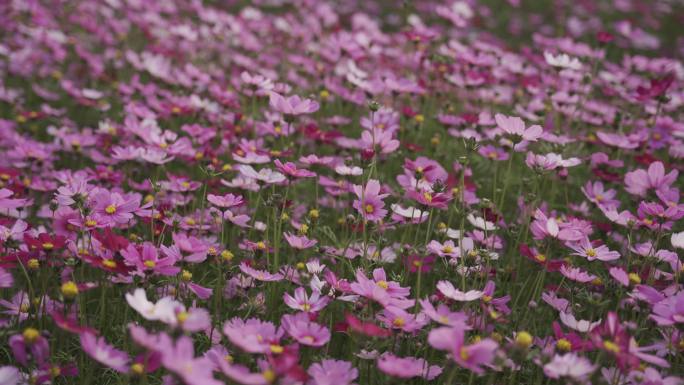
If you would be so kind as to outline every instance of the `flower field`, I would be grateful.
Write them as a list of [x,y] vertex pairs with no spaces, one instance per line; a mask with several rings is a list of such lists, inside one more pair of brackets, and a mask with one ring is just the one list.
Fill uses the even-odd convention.
[[386,1],[263,0],[259,1],[143,0],[7,0],[0,9],[0,384],[157,384],[174,385],[525,384],[684,385],[684,201],[680,203],[684,166],[684,4],[676,1],[619,0],[585,1],[460,0]]

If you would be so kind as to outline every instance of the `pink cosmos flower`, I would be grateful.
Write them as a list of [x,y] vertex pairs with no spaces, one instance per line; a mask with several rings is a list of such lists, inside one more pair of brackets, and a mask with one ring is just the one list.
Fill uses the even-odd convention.
[[653,189],[657,190],[669,188],[674,183],[678,175],[678,170],[673,170],[667,174],[665,174],[664,166],[662,162],[657,161],[650,164],[648,171],[641,169],[626,173],[624,181],[625,183],[625,190],[634,195],[644,197],[649,190]]
[[368,150],[373,152],[378,151],[383,154],[387,154],[396,151],[400,144],[399,140],[394,139],[393,132],[384,130],[378,130],[376,129],[372,131],[368,130],[363,131],[359,142],[362,149]]
[[388,305],[390,306],[385,307],[377,317],[381,321],[390,329],[398,329],[405,332],[410,333],[417,331],[427,324],[427,319],[423,313],[420,313],[414,316],[406,311],[395,306]]
[[379,369],[383,372],[393,377],[404,378],[422,377],[428,380],[432,380],[439,376],[442,372],[442,368],[436,365],[429,365],[424,359],[412,357],[399,357],[390,353],[386,353],[379,357],[377,363]]
[[576,267],[569,267],[564,265],[560,267],[560,273],[569,279],[577,282],[584,283],[590,282],[598,277],[588,273]]
[[380,194],[381,186],[378,180],[372,179],[368,181],[365,187],[358,185],[353,185],[353,190],[358,199],[353,202],[353,206],[361,215],[366,221],[379,221],[383,219],[388,212],[384,207],[383,199],[389,195],[387,194]]
[[317,111],[319,108],[318,102],[308,99],[303,99],[296,95],[285,97],[276,92],[272,91],[270,94],[269,106],[274,110],[285,115],[294,115],[309,114]]
[[620,202],[616,199],[614,199],[617,193],[614,189],[605,190],[602,182],[598,181],[593,183],[589,181],[582,187],[582,191],[587,198],[592,202],[599,206],[603,206],[606,210],[615,209],[619,206]]
[[[50,349],[48,341],[46,337],[39,333],[36,337],[25,331],[24,333],[15,334],[9,338],[8,345],[16,362],[24,366],[28,366],[30,358],[36,365],[42,365],[48,362],[50,358]],[[37,330],[33,329],[34,333]]]
[[424,299],[420,301],[423,313],[435,322],[447,326],[454,326],[465,327],[466,329],[470,329],[470,327],[466,325],[467,315],[462,312],[452,312],[447,305],[441,304],[435,309],[428,299]]
[[684,291],[677,292],[677,294],[662,300],[653,306],[650,318],[654,320],[659,326],[670,326],[679,323],[684,323]]
[[195,357],[193,341],[189,336],[182,336],[174,342],[167,334],[162,334],[159,343],[159,351],[162,355],[161,362],[164,368],[175,374],[182,379],[185,384],[190,385],[222,385],[224,382],[214,379],[213,373],[214,369],[214,365],[208,357]]
[[565,160],[561,155],[554,153],[549,153],[544,155],[540,154],[535,154],[531,152],[528,152],[525,161],[527,166],[533,169],[539,169],[543,171],[548,171],[555,170],[559,168],[567,168],[579,165],[582,161],[578,158],[574,157]]
[[311,378],[307,385],[352,385],[353,381],[358,377],[358,370],[352,366],[351,362],[331,359],[325,359],[318,363],[314,363],[308,368],[307,373]]
[[146,242],[140,247],[130,243],[126,249],[120,251],[126,265],[135,267],[138,275],[143,276],[147,273],[154,273],[167,276],[173,276],[179,273],[181,268],[174,266],[176,259],[171,256],[164,258],[159,258],[158,250],[151,242]]
[[298,342],[304,345],[318,347],[322,346],[330,340],[330,331],[325,327],[316,323],[311,321],[307,313],[298,313],[294,315],[284,315],[281,320],[282,329]]
[[603,245],[597,246],[598,247],[593,246],[591,241],[587,238],[583,238],[580,242],[568,244],[572,249],[576,252],[572,254],[588,258],[586,259],[590,261],[596,260],[605,261],[609,261],[619,259],[620,255],[617,251],[613,251],[609,250],[607,246]]
[[500,128],[507,134],[520,139],[532,142],[536,141],[542,136],[543,132],[542,126],[534,125],[526,128],[522,119],[518,117],[511,117],[500,114],[496,114],[495,119],[498,126]]
[[283,299],[286,305],[295,310],[296,310],[308,313],[316,313],[323,309],[330,301],[330,297],[323,296],[315,290],[310,297],[307,295],[306,290],[302,287],[298,287],[295,291],[294,297],[285,292],[283,295]]
[[566,313],[565,311],[559,311],[559,317],[562,323],[568,327],[574,330],[581,332],[587,332],[591,331],[597,327],[601,324],[601,319],[595,322],[591,322],[586,320],[577,320],[574,315],[570,313]]
[[534,220],[530,226],[534,238],[539,240],[547,237],[556,238],[562,241],[578,241],[582,239],[583,235],[581,232],[576,229],[568,227],[564,224],[564,228],[561,228],[557,220],[552,217],[548,217],[542,210],[536,209],[534,216]]
[[0,209],[15,209],[26,206],[26,205],[30,204],[30,201],[26,199],[17,199],[9,198],[15,193],[11,190],[4,188],[0,188]]
[[248,353],[267,353],[281,348],[280,341],[284,330],[278,329],[270,322],[262,321],[258,319],[252,318],[245,321],[236,317],[224,323],[223,333],[227,336],[231,343]]
[[257,280],[269,282],[278,281],[282,280],[285,277],[279,273],[272,274],[266,271],[254,269],[243,262],[239,267],[243,273],[248,275]]
[[483,366],[490,364],[494,358],[498,345],[493,339],[486,338],[470,345],[465,345],[465,329],[457,326],[455,327],[442,327],[432,330],[428,336],[428,343],[435,349],[448,351],[451,355],[452,359],[460,366],[479,374],[484,372]]
[[384,306],[393,305],[404,309],[413,305],[414,301],[404,298],[410,294],[410,288],[402,287],[396,282],[388,281],[384,269],[378,268],[373,271],[373,279],[368,279],[363,270],[359,269],[356,274],[357,281],[349,285],[353,292],[364,297],[372,299]]
[[446,241],[442,244],[435,240],[432,240],[427,246],[427,250],[441,257],[445,257],[455,258],[459,257],[460,253],[460,248],[451,240]]
[[596,366],[591,363],[587,358],[582,357],[575,353],[568,353],[564,355],[555,355],[543,368],[545,375],[554,379],[565,378],[572,381],[577,381],[581,382],[585,381],[588,376],[596,370]]
[[303,235],[302,236],[298,236],[288,232],[284,232],[284,236],[290,246],[296,249],[300,249],[301,250],[306,249],[312,247],[317,244],[317,240],[313,239],[314,240],[310,239]]
[[94,211],[98,218],[97,223],[113,223],[124,224],[130,221],[133,217],[133,212],[139,209],[139,197],[135,194],[130,194],[122,195],[118,193],[108,191],[100,188],[92,197],[92,203]]
[[291,162],[286,162],[284,165],[278,158],[274,162],[278,170],[284,174],[290,177],[295,178],[304,178],[315,177],[317,173],[304,169],[298,168],[295,164]]
[[98,337],[88,331],[80,335],[80,340],[83,351],[96,361],[120,373],[128,373],[130,359],[127,353],[117,349],[108,344],[103,337]]
[[437,283],[437,289],[446,297],[456,301],[462,302],[466,302],[473,301],[480,298],[484,295],[484,291],[474,290],[470,290],[466,292],[461,291],[455,288],[451,282],[442,280]]
[[222,196],[211,194],[207,194],[207,200],[218,207],[225,208],[229,208],[242,205],[244,202],[243,196],[231,194],[226,194]]

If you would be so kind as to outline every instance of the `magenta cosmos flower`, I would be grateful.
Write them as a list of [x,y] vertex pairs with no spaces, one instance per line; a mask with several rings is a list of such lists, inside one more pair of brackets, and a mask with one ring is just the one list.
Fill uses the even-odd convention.
[[380,221],[385,217],[388,211],[384,209],[384,204],[383,199],[389,195],[387,194],[380,194],[381,186],[379,181],[371,178],[366,185],[365,188],[359,185],[354,185],[353,190],[358,199],[353,202],[353,206],[362,216],[366,221]]
[[276,92],[271,92],[269,103],[274,110],[283,114],[284,115],[294,115],[309,114],[318,110],[319,106],[318,102],[308,99],[303,99],[297,95],[289,96],[285,97]]
[[680,292],[659,302],[653,306],[651,318],[660,326],[670,326],[679,323],[684,323],[684,291],[680,291]]
[[157,248],[151,242],[146,242],[140,247],[130,243],[125,250],[120,251],[126,265],[131,266],[136,268],[136,274],[143,276],[147,273],[154,273],[167,276],[172,276],[177,274],[181,269],[174,265],[176,261],[175,257],[169,256],[165,258],[159,258],[159,253]]
[[242,272],[257,280],[270,282],[273,281],[280,281],[285,277],[279,273],[273,274],[267,271],[254,269],[243,262],[239,267]]
[[470,345],[465,345],[465,328],[459,326],[455,327],[443,327],[432,330],[428,337],[429,344],[435,349],[448,351],[451,355],[453,360],[459,365],[474,372],[479,374],[484,372],[483,366],[491,363],[495,355],[498,345],[495,341],[488,338]]

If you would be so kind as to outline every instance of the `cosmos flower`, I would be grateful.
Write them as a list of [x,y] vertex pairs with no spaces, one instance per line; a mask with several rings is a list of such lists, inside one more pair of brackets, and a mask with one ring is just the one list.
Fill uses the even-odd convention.
[[504,133],[516,138],[520,138],[522,140],[533,142],[541,138],[543,131],[542,127],[538,125],[534,125],[529,127],[525,127],[525,124],[521,118],[517,117],[511,117],[501,114],[496,114],[495,117],[496,123],[500,129],[504,131]]
[[383,199],[389,195],[387,194],[380,194],[381,186],[378,180],[372,179],[367,182],[365,187],[358,185],[353,185],[353,190],[357,198],[353,203],[353,206],[365,220],[372,221],[378,221],[383,219],[387,215],[388,211],[384,207]]
[[479,341],[469,345],[465,343],[465,329],[456,325],[455,327],[441,327],[433,330],[429,333],[428,342],[435,349],[448,351],[457,365],[479,374],[484,372],[483,366],[490,364],[494,358],[498,345],[496,342],[488,338],[479,340]]
[[281,320],[282,327],[289,336],[293,338],[298,342],[304,345],[318,347],[322,346],[330,340],[330,331],[325,327],[311,321],[307,313],[298,313],[294,315],[284,315]]
[[473,301],[480,298],[484,295],[484,291],[474,290],[470,290],[466,292],[461,291],[455,288],[451,282],[442,280],[437,283],[437,289],[446,297],[453,300],[461,302],[466,302]]
[[358,376],[358,370],[352,366],[351,362],[331,359],[325,359],[320,362],[314,363],[308,368],[307,373],[311,378],[307,385],[351,385]]
[[103,337],[98,337],[91,333],[85,331],[80,337],[81,346],[83,349],[89,356],[103,365],[121,373],[127,373],[129,370],[129,365],[130,359],[127,353],[117,349],[108,344]]
[[295,291],[294,297],[285,292],[283,295],[283,299],[286,305],[295,310],[305,312],[316,313],[323,309],[330,301],[330,298],[326,296],[321,296],[319,292],[314,291],[311,296],[307,296],[306,290],[302,287],[298,287]]
[[583,381],[592,373],[596,370],[596,366],[591,364],[591,361],[574,353],[568,353],[564,355],[554,355],[550,362],[543,366],[544,374],[553,379],[565,378],[574,381]]
[[427,380],[432,380],[439,376],[442,372],[442,368],[436,365],[429,365],[424,359],[412,357],[399,357],[390,353],[386,353],[379,357],[377,363],[379,369],[383,372],[391,376],[401,378],[406,378],[421,377]]

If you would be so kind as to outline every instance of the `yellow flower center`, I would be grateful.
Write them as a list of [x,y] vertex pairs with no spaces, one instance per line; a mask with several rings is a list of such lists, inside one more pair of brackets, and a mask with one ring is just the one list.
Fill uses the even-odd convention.
[[35,343],[40,336],[40,335],[39,331],[37,329],[29,327],[24,330],[22,334],[25,343],[30,344]]
[[534,257],[537,261],[542,262],[542,263],[546,261],[546,256],[542,254],[539,254]]
[[181,323],[185,322],[188,318],[189,317],[189,313],[182,311],[183,312],[179,312],[176,317],[177,317],[178,322]]
[[284,348],[280,345],[275,344],[271,344],[270,347],[270,351],[275,354],[279,354],[283,352],[284,350]]
[[54,248],[54,244],[50,242],[46,242],[42,244],[42,248],[45,250],[52,250]]
[[304,312],[308,312],[311,308],[311,305],[307,303],[305,303],[301,305],[301,310],[306,311]]
[[274,382],[276,378],[276,376],[275,372],[269,369],[262,373],[262,375],[267,382],[270,383]]
[[628,278],[629,276],[629,281],[634,284],[639,284],[641,283],[641,279],[639,275],[635,273],[629,273]]
[[488,303],[493,299],[491,296],[485,295],[482,298],[483,302]]
[[144,372],[144,365],[140,363],[133,363],[135,364],[131,365],[131,372],[136,375],[142,375]]
[[61,373],[61,368],[57,366],[54,366],[50,368],[50,374],[52,378],[58,377]]
[[224,261],[229,261],[233,259],[234,257],[233,253],[228,250],[225,250],[221,252],[221,256]]
[[439,318],[439,322],[443,324],[448,324],[449,322],[449,321],[448,317],[444,316],[440,316]]
[[516,336],[516,337],[515,341],[517,345],[522,347],[525,348],[529,347],[532,343],[533,342],[533,338],[531,334],[525,331],[520,331]]
[[454,251],[453,247],[449,246],[444,246],[442,250],[443,253],[448,254],[453,252]]
[[432,193],[426,192],[424,193],[423,194],[423,198],[424,198],[426,202],[431,203],[433,198],[431,194]]
[[256,245],[257,249],[263,250],[266,249],[266,246],[264,242],[262,241],[258,241]]
[[568,340],[564,338],[560,338],[556,343],[556,348],[561,351],[570,351],[572,348],[572,343]]
[[365,209],[366,213],[371,214],[369,213],[373,213],[374,209],[374,206],[370,204],[367,204],[365,207]]
[[611,341],[607,340],[603,342],[603,347],[608,351],[616,354],[620,353],[621,350],[619,346],[615,343]]
[[383,280],[376,282],[377,286],[378,286],[386,290],[388,287],[388,283],[385,281]]
[[145,260],[143,264],[148,268],[154,268],[156,266],[156,262],[152,260]]
[[191,280],[193,276],[191,272],[187,270],[182,270],[181,277],[182,280],[186,282],[190,281]]
[[108,268],[113,268],[117,267],[117,265],[115,261],[110,259],[104,259],[102,262],[103,266],[104,266]]
[[27,265],[29,269],[38,269],[40,266],[40,261],[34,258],[32,258],[28,260]]
[[393,325],[397,327],[402,327],[405,325],[405,321],[402,317],[398,317],[393,320]]
[[19,309],[21,313],[28,313],[29,309],[30,309],[30,305],[27,303],[22,303]]
[[592,248],[590,248],[586,250],[586,255],[593,258],[594,257],[596,256],[596,251]]
[[193,218],[187,218],[186,220],[186,224],[192,226],[193,226],[197,223],[196,222]]
[[68,298],[72,298],[78,295],[79,291],[78,287],[73,281],[69,281],[64,283],[61,285],[61,291],[64,297]]
[[600,194],[596,194],[595,199],[596,201],[600,202],[604,199],[603,195]]
[[466,361],[469,359],[469,354],[466,348],[462,347],[459,353],[461,360]]
[[92,219],[89,219],[85,221],[85,225],[88,227],[93,227],[97,225],[97,221],[96,221]]
[[105,210],[106,213],[111,215],[112,214],[116,213],[117,209],[116,210],[116,206],[112,205],[110,205],[106,207]]
[[188,188],[190,187],[190,183],[186,181],[185,181],[181,183],[181,186],[184,188]]

